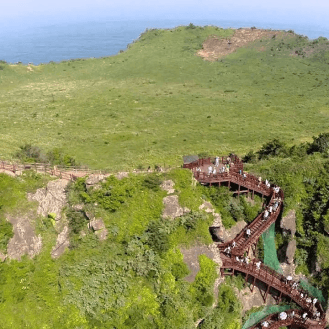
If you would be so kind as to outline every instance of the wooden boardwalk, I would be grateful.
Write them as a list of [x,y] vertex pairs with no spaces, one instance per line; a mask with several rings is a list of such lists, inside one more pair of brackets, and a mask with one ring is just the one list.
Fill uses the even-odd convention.
[[[278,314],[273,314],[262,320],[268,322],[267,328],[279,328],[285,326],[290,326],[294,328],[299,328],[322,329],[326,327],[325,313],[320,302],[315,300],[308,292],[298,287],[296,283],[290,279],[289,283],[284,276],[271,269],[255,258],[251,260],[242,256],[248,253],[251,247],[255,252],[260,235],[268,229],[276,220],[281,212],[283,207],[284,195],[282,190],[275,186],[269,186],[269,184],[254,176],[243,171],[243,164],[241,160],[235,156],[212,159],[211,158],[201,159],[183,166],[193,171],[194,178],[200,183],[208,186],[226,184],[230,187],[235,187],[235,194],[250,193],[252,197],[256,193],[267,199],[267,205],[265,210],[261,213],[231,241],[218,245],[223,264],[221,270],[221,275],[233,275],[236,273],[244,273],[246,282],[251,282],[251,291],[257,282],[261,282],[266,288],[263,295],[265,301],[269,293],[274,294],[277,298],[278,303],[283,298],[293,301],[303,309],[301,310],[292,311],[287,311],[288,317],[281,321]],[[251,328],[263,328],[260,322]],[[301,316],[304,315],[305,319]]]

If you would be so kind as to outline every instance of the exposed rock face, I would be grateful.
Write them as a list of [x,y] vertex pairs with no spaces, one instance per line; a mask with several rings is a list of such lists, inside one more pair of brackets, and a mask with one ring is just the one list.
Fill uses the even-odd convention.
[[248,224],[244,221],[239,221],[239,222],[228,230],[225,231],[224,236],[224,242],[227,242],[235,238],[247,225]]
[[295,252],[296,250],[296,240],[293,240],[289,241],[286,252],[286,257],[288,265],[289,264],[293,264]]
[[296,214],[295,210],[290,210],[286,216],[282,218],[281,222],[280,227],[285,230],[290,231],[291,235],[294,236],[296,231]]
[[161,184],[161,188],[166,191],[167,191],[167,194],[173,194],[175,191],[174,187],[175,183],[171,180],[167,180],[165,181]]
[[100,230],[105,229],[105,225],[102,219],[94,219],[90,221],[89,226],[91,228],[95,231],[99,231]]
[[15,173],[12,172],[4,169],[0,169],[0,173],[3,173],[12,177],[16,177]]
[[77,205],[73,205],[72,208],[73,210],[78,211],[82,211],[84,209],[84,205],[82,204],[75,204]]
[[222,223],[220,214],[216,213],[211,203],[207,201],[204,201],[202,205],[199,206],[199,210],[203,210],[208,213],[211,213],[214,217],[214,221],[212,226],[210,229],[211,233],[213,236],[213,240],[218,242],[219,241],[224,241],[224,235],[225,229]]
[[57,258],[61,256],[64,252],[66,247],[70,246],[69,245],[69,230],[68,226],[65,226],[62,231],[58,236],[56,242],[56,244],[52,250],[51,254],[52,258]]
[[[234,289],[236,293],[239,300],[241,301],[242,305],[242,310],[243,314],[247,311],[254,307],[257,307],[264,306],[264,302],[263,298],[259,289],[259,287],[255,286],[253,290],[253,292],[251,292],[249,287],[247,287],[239,291],[236,288]],[[275,305],[277,301],[273,298],[271,294],[268,294],[268,296],[266,300],[265,305]],[[264,295],[264,290],[263,293]]]
[[179,204],[177,195],[172,195],[164,198],[163,201],[164,205],[165,205],[162,216],[165,218],[173,219],[181,216],[190,211],[188,208],[182,208]]
[[96,236],[100,239],[98,240],[104,240],[106,239],[108,234],[108,230],[105,228],[101,230],[95,232]]
[[39,206],[37,210],[37,213],[45,217],[50,213],[55,213],[56,215],[55,220],[61,220],[61,212],[62,208],[66,205],[66,196],[65,189],[68,183],[68,181],[64,179],[57,179],[59,180],[50,181],[46,188],[42,188],[37,190],[35,194],[28,194],[28,198],[30,201],[35,200],[39,202]]
[[129,172],[120,172],[116,174],[115,177],[120,180],[129,176]]
[[7,249],[8,257],[14,259],[20,260],[22,255],[26,254],[30,256],[31,258],[40,253],[42,246],[42,242],[41,235],[36,236],[33,228],[27,215],[24,217],[14,217],[8,216],[8,220],[10,221],[13,226],[14,232],[14,236],[9,241]]
[[207,201],[204,201],[202,205],[199,206],[199,209],[202,210],[203,210],[208,213],[214,213],[214,209],[211,203]]
[[211,249],[207,246],[203,245],[204,246],[195,246],[188,249],[182,248],[181,247],[181,251],[183,255],[184,261],[187,265],[189,268],[191,272],[185,279],[189,282],[193,282],[196,276],[200,269],[199,263],[198,260],[199,255],[205,255],[213,260],[214,256],[214,255]]
[[103,180],[104,180],[105,176],[101,174],[91,174],[91,176],[90,174],[86,180],[86,186],[88,190],[90,188],[97,184]]

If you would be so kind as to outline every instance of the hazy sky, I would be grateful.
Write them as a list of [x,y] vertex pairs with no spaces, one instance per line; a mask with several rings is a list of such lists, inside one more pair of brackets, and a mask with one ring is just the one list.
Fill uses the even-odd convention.
[[48,19],[53,20],[61,20],[69,17],[74,20],[89,18],[105,17],[118,19],[147,18],[152,18],[161,17],[162,19],[181,18],[201,19],[206,18],[222,18],[227,17],[231,19],[235,18],[239,19],[244,18],[247,20],[258,19],[269,20],[282,22],[287,20],[295,21],[306,20],[327,25],[326,21],[329,16],[329,0],[278,0],[270,2],[265,0],[250,0],[248,1],[236,0],[126,0],[58,0],[54,1],[50,0],[1,0],[0,20],[2,23],[23,18],[43,21]]

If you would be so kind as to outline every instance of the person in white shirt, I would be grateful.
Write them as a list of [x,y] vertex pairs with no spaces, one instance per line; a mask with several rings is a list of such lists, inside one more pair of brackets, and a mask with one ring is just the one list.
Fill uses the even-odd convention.
[[264,215],[263,219],[266,220],[268,218],[269,214],[269,211],[268,213],[267,208],[264,213]]

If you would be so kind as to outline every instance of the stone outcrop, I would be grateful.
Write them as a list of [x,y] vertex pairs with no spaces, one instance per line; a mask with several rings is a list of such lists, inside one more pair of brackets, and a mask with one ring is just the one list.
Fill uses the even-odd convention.
[[286,252],[286,259],[288,264],[293,264],[295,252],[296,250],[296,240],[292,239],[294,240],[289,241]]
[[32,226],[28,215],[17,217],[8,216],[9,222],[13,225],[14,235],[9,241],[7,249],[8,257],[14,259],[20,260],[23,255],[27,254],[32,258],[36,255],[40,253],[42,246],[42,242],[41,235],[36,235]]
[[296,232],[296,214],[295,210],[290,210],[286,216],[281,219],[280,227],[285,230],[290,232],[292,236],[294,236]]
[[[210,229],[211,233],[213,236],[214,241],[224,241],[224,237],[225,229],[222,223],[220,214],[216,213],[211,203],[207,201],[205,201],[199,206],[199,210],[203,210],[208,213],[210,213],[213,215],[214,219],[212,227]],[[214,237],[215,234],[216,240]]]
[[173,194],[175,191],[174,187],[175,183],[171,180],[166,180],[161,184],[160,188],[168,192],[166,193],[168,194]]
[[95,231],[95,235],[100,239],[98,240],[104,240],[106,239],[108,234],[108,231],[105,227],[104,229],[97,231]]
[[90,174],[86,180],[86,185],[87,189],[88,189],[95,186],[95,185],[99,183],[105,179],[105,175],[99,174]]
[[57,179],[59,180],[50,181],[47,185],[47,187],[39,189],[33,195],[32,193],[28,194],[28,199],[31,201],[35,200],[39,202],[39,207],[38,205],[37,213],[45,217],[50,213],[56,214],[55,219],[57,221],[61,219],[61,213],[62,209],[66,204],[66,194],[65,189],[68,183],[68,181],[64,179]]
[[230,228],[231,229],[225,230],[224,237],[224,242],[227,242],[235,238],[247,225],[248,224],[244,221],[240,221],[235,225]]
[[188,249],[182,248],[180,248],[181,252],[182,252],[184,261],[187,265],[189,267],[190,273],[185,279],[189,282],[193,282],[196,276],[200,269],[198,257],[200,256],[198,255],[205,255],[211,259],[215,258],[213,252],[208,246],[204,245],[199,245],[201,246],[195,246]]
[[91,220],[89,224],[89,228],[91,228],[95,231],[99,231],[100,230],[105,229],[105,225],[102,219],[94,219],[92,220]]
[[162,216],[164,218],[173,219],[181,216],[191,211],[187,208],[184,208],[179,205],[178,196],[176,195],[171,195],[169,196],[168,196],[163,199],[164,207],[163,213]]
[[100,240],[104,240],[107,238],[108,232],[108,231],[105,226],[104,222],[100,217],[99,219],[95,219],[91,220],[88,224],[88,228],[93,230],[95,233],[95,234],[99,239]]
[[68,226],[65,226],[62,231],[59,234],[56,241],[56,245],[53,248],[51,254],[52,258],[57,258],[61,256],[69,245],[69,230]]

